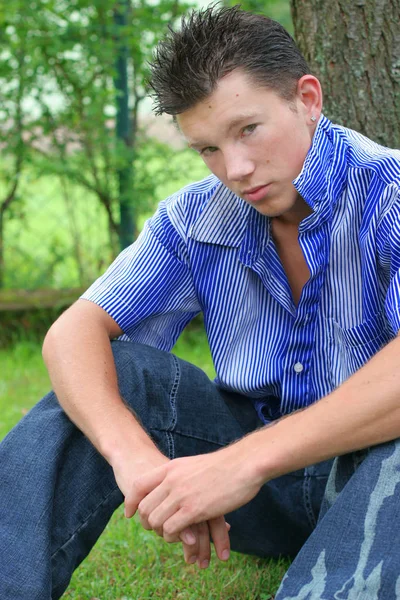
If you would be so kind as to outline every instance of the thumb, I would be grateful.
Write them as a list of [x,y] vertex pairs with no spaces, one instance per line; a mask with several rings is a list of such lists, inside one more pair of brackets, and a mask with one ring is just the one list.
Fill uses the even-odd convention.
[[166,471],[167,464],[152,470],[150,472],[140,476],[133,482],[129,491],[124,500],[124,514],[126,518],[131,518],[136,512],[140,503],[143,499],[146,496],[154,489],[161,484],[165,477]]

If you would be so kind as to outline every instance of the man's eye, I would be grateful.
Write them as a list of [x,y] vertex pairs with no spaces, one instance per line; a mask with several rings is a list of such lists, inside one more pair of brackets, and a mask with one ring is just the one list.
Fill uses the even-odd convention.
[[257,124],[252,124],[243,128],[242,132],[242,136],[245,136],[250,134],[253,133],[257,126]]
[[201,148],[200,154],[203,155],[207,156],[212,154],[216,152],[219,149],[216,147],[207,147],[202,149]]

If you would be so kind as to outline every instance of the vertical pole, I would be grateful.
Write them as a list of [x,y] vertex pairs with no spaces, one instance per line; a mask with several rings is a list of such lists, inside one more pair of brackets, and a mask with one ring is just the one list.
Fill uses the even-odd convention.
[[[132,149],[129,112],[128,69],[128,49],[125,40],[125,34],[119,31],[127,25],[130,0],[119,0],[114,13],[114,20],[117,32],[117,37],[119,41],[116,62],[116,75],[114,83],[116,91],[116,104],[117,108],[116,123],[116,132],[117,140],[121,140],[127,148]],[[134,238],[135,226],[135,214],[132,195],[133,185],[133,153],[129,152],[126,164],[118,170],[120,221],[119,241],[121,250],[131,244]]]

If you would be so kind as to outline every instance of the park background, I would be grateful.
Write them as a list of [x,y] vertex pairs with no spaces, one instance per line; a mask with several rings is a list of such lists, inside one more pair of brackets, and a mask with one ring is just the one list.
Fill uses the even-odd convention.
[[[0,0],[0,439],[50,387],[41,356],[41,342],[48,327],[137,235],[159,201],[189,182],[208,174],[199,157],[185,146],[170,117],[153,117],[146,82],[152,49],[168,25],[176,26],[181,15],[197,4],[171,0]],[[246,0],[241,6],[277,19],[292,33],[325,90],[324,114],[391,147],[399,147],[400,133],[400,0],[339,0],[327,3],[317,0]],[[163,599],[267,600],[272,598],[287,566],[287,561],[266,561],[234,554],[228,564],[213,562],[206,572],[184,565],[180,546],[169,546],[133,521],[127,522],[118,510],[96,548],[75,574],[65,598],[110,600]],[[211,378],[214,372],[200,318],[195,320],[177,343],[174,352],[204,369]]]

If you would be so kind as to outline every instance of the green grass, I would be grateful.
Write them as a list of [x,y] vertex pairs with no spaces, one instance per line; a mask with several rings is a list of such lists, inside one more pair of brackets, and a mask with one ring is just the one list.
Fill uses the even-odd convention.
[[[188,566],[184,563],[180,544],[169,545],[152,533],[144,530],[135,520],[126,521],[120,508],[114,515],[104,533],[87,559],[75,572],[69,588],[62,598],[74,600],[143,600],[147,599],[174,600],[265,600],[272,598],[287,567],[286,561],[266,561],[233,553],[228,563],[221,563],[213,556],[209,569],[200,571],[195,566]],[[9,349],[0,351],[0,439],[49,389],[49,381],[41,357],[40,344],[20,341]],[[184,333],[174,350],[177,355],[200,366],[213,378],[214,372],[205,336],[201,329],[193,329]]]
[[50,388],[49,379],[41,355],[40,344],[32,342],[18,342],[12,347],[5,349],[0,349],[0,439],[2,439],[6,434],[22,417]]

